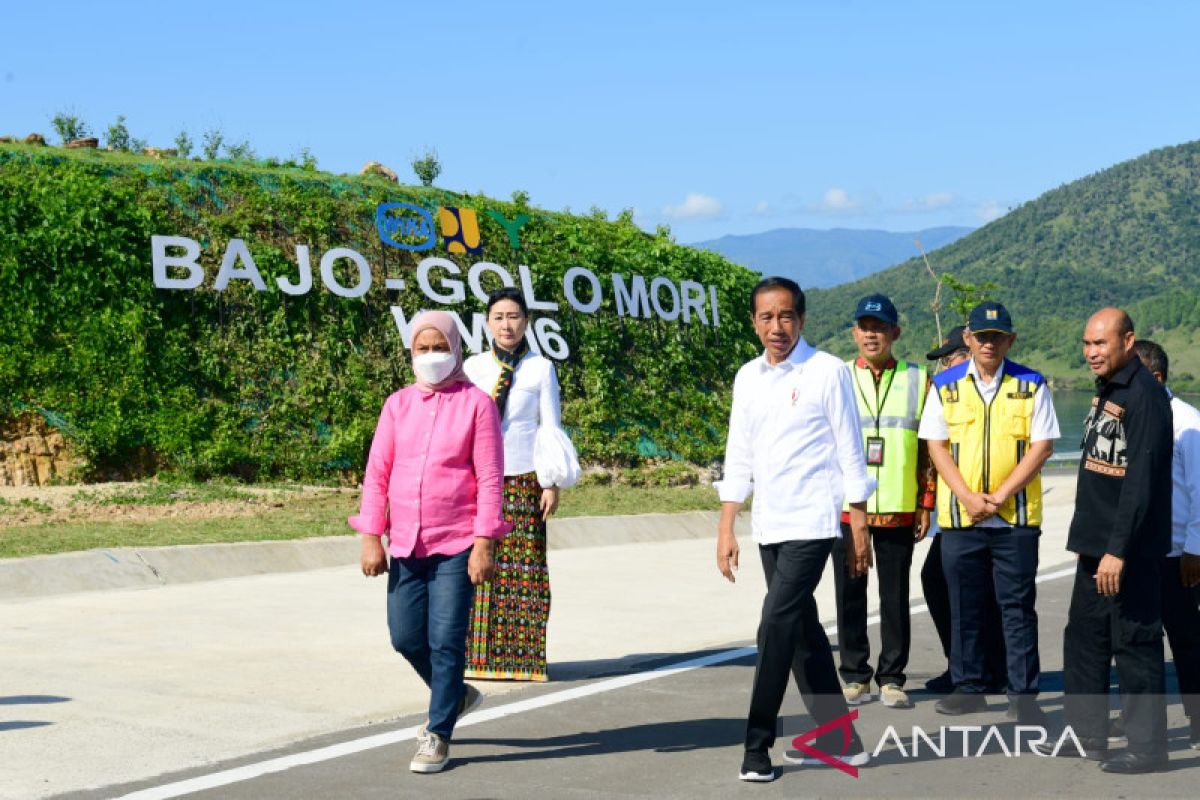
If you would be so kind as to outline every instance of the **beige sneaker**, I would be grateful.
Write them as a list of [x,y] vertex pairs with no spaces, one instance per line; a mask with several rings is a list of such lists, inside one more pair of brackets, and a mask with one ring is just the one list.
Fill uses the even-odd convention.
[[883,704],[888,707],[899,708],[907,708],[912,705],[907,695],[899,685],[894,683],[890,683],[881,686],[880,693],[880,698]]
[[845,685],[843,689],[843,693],[846,703],[850,705],[859,705],[869,702],[874,699],[870,689],[870,685],[856,682],[852,682]]
[[442,771],[448,762],[449,744],[437,734],[427,732],[425,738],[418,740],[418,748],[410,764],[410,771],[418,773],[434,773]]

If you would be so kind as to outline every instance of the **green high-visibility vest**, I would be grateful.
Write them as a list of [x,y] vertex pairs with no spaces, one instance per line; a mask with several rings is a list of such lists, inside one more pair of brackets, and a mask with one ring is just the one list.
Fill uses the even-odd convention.
[[[869,367],[858,368],[854,359],[846,363],[851,372],[863,434],[864,453],[868,456],[868,472],[877,480],[877,489],[867,502],[867,512],[871,514],[912,513],[918,506],[917,464],[919,420],[924,407],[927,372],[923,366],[899,360],[893,368],[884,370],[877,384]],[[871,439],[881,439],[883,443],[882,464],[872,466],[870,456]]]

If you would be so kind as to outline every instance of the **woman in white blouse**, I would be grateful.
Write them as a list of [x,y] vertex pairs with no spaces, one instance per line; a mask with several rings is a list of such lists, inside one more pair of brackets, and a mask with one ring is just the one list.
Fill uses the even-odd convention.
[[504,445],[504,516],[514,530],[496,546],[496,570],[493,580],[478,587],[469,631],[466,678],[546,681],[546,627],[550,605],[550,587],[546,556],[546,521],[558,507],[559,491],[577,481],[580,467],[572,444],[561,427],[558,381],[553,363],[529,350],[525,335],[529,323],[527,303],[519,290],[505,287],[489,295],[487,320],[493,339],[492,350],[469,358],[463,366],[471,382],[494,398],[501,414]]

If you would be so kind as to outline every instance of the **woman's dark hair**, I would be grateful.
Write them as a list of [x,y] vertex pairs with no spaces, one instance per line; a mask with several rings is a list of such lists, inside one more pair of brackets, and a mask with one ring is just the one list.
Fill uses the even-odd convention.
[[529,314],[527,303],[521,291],[514,287],[503,287],[490,293],[488,297],[487,306],[487,313],[489,316],[492,309],[495,304],[504,300],[508,300],[516,303],[525,317],[528,318]]
[[770,276],[762,279],[756,284],[751,293],[751,305],[752,313],[756,311],[756,300],[758,295],[763,292],[779,288],[785,289],[792,293],[795,311],[800,315],[804,315],[806,305],[805,296],[800,286],[794,281],[786,277]]

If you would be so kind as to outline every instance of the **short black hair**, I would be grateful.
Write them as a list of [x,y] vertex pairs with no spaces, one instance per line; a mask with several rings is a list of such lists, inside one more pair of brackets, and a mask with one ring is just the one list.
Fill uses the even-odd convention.
[[[1134,324],[1132,319],[1128,313],[1121,309],[1117,309],[1120,313],[1117,322],[1117,332],[1119,336],[1123,337],[1130,333],[1134,333]],[[1166,376],[1164,372],[1164,381]]]
[[489,294],[486,309],[489,316],[494,305],[500,301],[507,300],[514,302],[518,305],[525,317],[529,317],[528,305],[522,292],[516,288],[507,286],[497,289]]
[[805,313],[806,302],[804,293],[799,285],[794,281],[788,278],[779,276],[769,276],[762,279],[756,284],[751,293],[751,309],[753,314],[756,310],[756,298],[762,292],[780,288],[785,289],[792,293],[794,300],[794,307],[797,313],[801,315]]
[[1149,340],[1136,340],[1134,346],[1134,352],[1148,370],[1152,373],[1160,373],[1164,383],[1168,381],[1169,359],[1164,349],[1158,344]]

